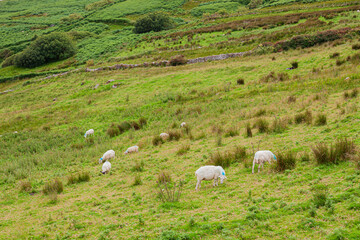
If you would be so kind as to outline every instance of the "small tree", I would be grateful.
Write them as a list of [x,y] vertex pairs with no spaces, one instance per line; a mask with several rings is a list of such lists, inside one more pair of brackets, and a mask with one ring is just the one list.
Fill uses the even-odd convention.
[[68,58],[74,55],[76,51],[74,45],[66,33],[52,33],[47,35],[44,35],[38,38],[33,42],[22,52],[16,56],[15,61],[15,65],[21,67],[27,67],[31,68],[34,67],[39,66],[45,63],[64,59]]
[[166,15],[162,13],[152,13],[136,21],[134,31],[136,33],[144,33],[153,31],[156,32],[164,30],[169,29],[174,25],[173,21]]

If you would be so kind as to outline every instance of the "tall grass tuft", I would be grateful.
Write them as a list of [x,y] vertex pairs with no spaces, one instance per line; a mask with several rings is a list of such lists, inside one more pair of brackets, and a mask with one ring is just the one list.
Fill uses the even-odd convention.
[[180,180],[177,184],[175,181],[173,185],[168,184],[170,183],[168,182],[157,182],[158,188],[158,196],[162,202],[178,202],[181,196],[182,191],[183,187],[183,182],[181,181]]
[[257,119],[255,123],[255,127],[257,127],[259,132],[261,133],[265,133],[269,131],[269,123],[266,119],[262,118],[258,118],[260,119]]
[[210,155],[210,159],[209,163],[210,165],[221,166],[224,168],[229,167],[231,164],[233,160],[233,157],[229,152],[221,153],[217,151],[218,152],[213,153]]
[[246,131],[246,137],[252,137],[253,136],[250,123],[248,122],[245,127]]
[[142,181],[140,175],[135,175],[134,177],[134,181],[133,185],[135,186],[140,185],[142,185]]
[[327,118],[325,114],[318,114],[316,119],[315,120],[315,125],[318,126],[322,126],[327,124]]
[[230,128],[226,130],[225,135],[225,137],[231,137],[238,136],[239,134],[239,132],[237,128],[233,126],[231,127]]
[[63,184],[59,179],[55,179],[52,181],[50,181],[45,184],[43,188],[43,193],[46,195],[50,195],[48,194],[54,193],[61,194],[59,193],[63,192]]
[[177,130],[171,130],[167,133],[169,134],[169,139],[168,137],[169,141],[175,140],[178,141],[181,137],[181,133]]
[[246,158],[247,154],[246,148],[242,146],[235,146],[235,148],[233,152],[233,157],[235,162],[240,161],[242,161]]
[[21,181],[19,185],[20,185],[20,191],[23,192],[31,192],[32,188],[32,186],[30,182],[28,181]]
[[179,155],[183,155],[187,153],[190,149],[190,145],[188,144],[184,144],[186,145],[182,145],[177,151],[176,154]]
[[318,185],[316,185],[313,187],[311,189],[313,193],[313,197],[312,201],[316,208],[318,208],[322,206],[325,206],[326,203],[328,198],[328,188],[326,185],[320,184]]
[[90,173],[88,172],[80,172],[82,173],[71,174],[71,175],[67,177],[67,184],[69,185],[78,183],[83,182],[89,182],[90,180]]
[[306,110],[304,113],[300,113],[295,115],[294,120],[295,123],[297,124],[304,123],[311,124],[312,122],[312,114],[310,110]]
[[162,172],[161,170],[159,174],[158,175],[158,181],[156,182],[161,183],[166,183],[171,182],[171,177],[170,173],[164,170]]
[[141,172],[144,171],[144,165],[145,165],[143,160],[139,161],[137,160],[132,168],[132,172],[133,171]]
[[271,131],[275,133],[280,133],[284,132],[287,128],[288,120],[285,119],[275,118],[273,122],[271,127]]
[[336,164],[340,161],[345,161],[350,158],[350,156],[354,154],[356,148],[354,143],[353,140],[349,140],[345,138],[336,141],[335,145],[331,144],[330,147],[323,143],[320,143],[312,147],[312,151],[317,162],[317,164]]
[[244,85],[244,79],[240,78],[238,79],[237,80],[237,84],[240,85]]
[[159,136],[154,136],[152,140],[152,144],[155,146],[156,146],[160,145],[164,143],[163,139]]
[[275,166],[275,170],[278,172],[283,172],[286,170],[294,169],[296,166],[296,155],[295,153],[291,151],[286,151],[288,152],[282,152],[278,153],[277,158],[277,160]]

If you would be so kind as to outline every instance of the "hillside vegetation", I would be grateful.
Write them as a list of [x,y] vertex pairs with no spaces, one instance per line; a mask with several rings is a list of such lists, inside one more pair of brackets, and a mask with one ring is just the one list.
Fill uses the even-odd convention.
[[[76,45],[76,56],[30,69],[8,66],[0,68],[0,239],[360,239],[360,234],[360,179],[359,126],[360,48],[358,1],[330,1],[320,2],[264,1],[250,11],[246,1],[165,1],[67,1],[35,1],[29,8],[22,0],[0,1],[0,50],[8,49],[15,54],[25,49],[38,36],[52,32],[65,32]],[[150,13],[161,11],[167,13],[175,25],[166,31],[137,34],[133,31],[135,21]],[[195,191],[197,168],[208,164],[223,165],[227,178],[224,184],[214,187],[204,180],[200,191]],[[253,154],[258,149],[271,150],[278,158],[277,163],[267,164],[259,173],[251,174]],[[146,62],[158,62],[172,59],[172,64],[142,67],[89,72],[84,70],[120,64],[142,64]],[[188,59],[212,55],[247,51],[243,56],[219,61],[184,64]],[[110,174],[103,175],[98,160],[109,148],[116,151]],[[139,153],[124,155],[125,150],[132,145],[139,145]],[[46,78],[47,74],[80,69],[62,76]],[[170,138],[164,142],[158,137],[161,132],[169,132]],[[91,128],[95,130],[94,136],[84,138],[85,131]],[[182,195],[164,196],[160,194],[174,190]],[[187,128],[179,128],[182,122],[187,122]]]

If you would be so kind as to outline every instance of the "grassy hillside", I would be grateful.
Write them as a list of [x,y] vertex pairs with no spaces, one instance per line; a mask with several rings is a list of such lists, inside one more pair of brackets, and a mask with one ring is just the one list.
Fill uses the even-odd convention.
[[[0,92],[11,91],[0,95],[0,239],[271,239],[359,239],[360,157],[358,152],[346,155],[337,164],[319,164],[312,150],[321,143],[334,146],[338,140],[346,138],[359,147],[359,123],[360,49],[357,1],[335,1],[287,4],[267,7],[271,2],[264,2],[261,8],[249,12],[240,2],[238,9],[225,13],[205,14],[200,17],[192,15],[192,10],[213,4],[235,4],[228,1],[206,4],[202,1],[173,1],[168,5],[160,5],[174,17],[184,19],[184,23],[166,32],[137,35],[132,32],[132,26],[96,21],[105,17],[127,18],[130,22],[142,15],[129,7],[124,10],[120,6],[140,1],[114,1],[95,10],[85,10],[85,3],[55,1],[73,8],[69,11],[51,15],[55,25],[63,17],[73,13],[86,14],[95,21],[79,20],[58,28],[65,31],[93,24],[105,24],[109,29],[77,42],[79,52],[74,58],[32,69],[23,69],[12,66],[0,69],[1,78],[30,74],[39,74],[80,68],[80,71],[53,78],[34,77],[0,83]],[[94,68],[121,63],[139,63],[166,60],[175,55],[182,54],[188,59],[202,56],[252,50],[246,56],[217,61],[176,66],[148,67],[90,72],[84,71],[86,61],[94,59]],[[259,149],[271,149],[278,157],[290,151],[296,159],[296,166],[279,172],[277,166],[266,164],[260,173],[251,174],[253,151]],[[214,187],[211,182],[203,181],[201,191],[195,192],[196,179],[193,173],[201,166],[212,163],[219,155],[228,160],[229,166],[224,166],[227,178],[224,184]],[[181,180],[184,184],[179,202],[162,202],[159,197],[158,177],[161,172],[169,173],[173,183]],[[31,13],[44,14],[51,5],[46,1],[35,1],[45,8],[20,8],[21,0],[0,2],[0,8],[12,16],[23,16]],[[113,160],[110,174],[102,175],[98,159],[109,149],[115,150],[117,157]],[[164,131],[181,137],[156,146],[153,139]],[[63,182],[63,192],[46,195],[45,186],[55,180]],[[114,137],[116,126],[128,121],[133,127]],[[133,144],[140,147],[139,153],[128,155],[122,153]],[[2,28],[14,26],[14,19],[4,16]],[[84,132],[92,127],[95,131],[95,136],[84,139]],[[157,11],[160,1],[148,1],[144,8],[151,6]],[[84,173],[84,182],[72,182],[77,173]],[[135,124],[146,118],[146,124],[138,128]],[[190,128],[181,129],[180,125],[184,120]],[[20,44],[13,39],[8,47]],[[47,16],[32,17],[36,22]],[[19,18],[19,25],[29,23]],[[246,134],[250,127],[252,138]],[[76,24],[82,21],[88,21],[83,25]],[[240,153],[245,147],[246,155]]]

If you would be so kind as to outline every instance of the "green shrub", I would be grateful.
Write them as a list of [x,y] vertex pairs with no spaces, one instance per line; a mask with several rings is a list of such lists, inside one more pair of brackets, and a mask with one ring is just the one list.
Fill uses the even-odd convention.
[[118,127],[113,123],[107,130],[107,133],[110,137],[114,137],[120,135],[121,133]]
[[74,45],[67,34],[63,33],[53,33],[39,37],[34,41],[21,53],[16,55],[15,61],[15,65],[19,67],[24,67],[31,68],[42,65],[46,63],[64,59],[68,58],[74,55],[76,51]]
[[294,169],[296,166],[296,155],[295,153],[291,151],[286,151],[288,152],[280,152],[277,156],[277,160],[275,166],[275,170],[278,172],[283,172],[286,170]]
[[156,32],[172,28],[174,25],[173,21],[170,18],[170,17],[162,13],[151,13],[146,16],[136,21],[134,31],[136,33],[144,33],[153,31]]
[[132,128],[131,124],[129,122],[125,121],[124,121],[117,126],[120,132],[121,133],[122,133]]
[[226,152],[221,154],[221,153],[217,151],[218,152],[213,153],[210,155],[210,159],[209,163],[210,165],[221,166],[224,168],[229,167],[231,164],[233,160],[233,157],[230,153]]
[[94,2],[85,6],[85,10],[89,11],[98,9],[103,7],[112,3],[114,3],[114,1],[112,0],[99,0],[101,1]]
[[46,196],[47,195],[54,193],[61,194],[59,193],[63,192],[63,184],[59,179],[55,179],[52,181],[50,181],[45,184],[43,188],[43,192]]
[[4,50],[0,51],[0,60],[3,60],[13,55],[14,53],[12,50],[8,49],[2,49]]
[[260,6],[263,2],[262,0],[250,0],[250,4],[249,2],[248,7],[250,9],[254,9]]
[[245,159],[247,155],[246,148],[241,146],[236,146],[233,152],[234,157],[234,161],[241,161]]
[[6,58],[3,62],[1,66],[4,68],[5,67],[6,67],[10,66],[15,65],[15,59],[18,54],[14,54],[16,55],[11,55],[11,56]]

